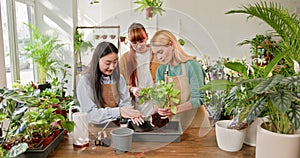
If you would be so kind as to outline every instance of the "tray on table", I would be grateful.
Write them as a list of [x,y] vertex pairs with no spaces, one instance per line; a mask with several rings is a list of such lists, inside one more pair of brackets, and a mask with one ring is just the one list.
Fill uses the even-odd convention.
[[24,153],[18,156],[18,158],[47,158],[64,139],[64,130],[61,130],[61,131],[58,136],[56,136],[50,144],[43,149],[29,149]]
[[[128,127],[129,128],[134,130],[135,131],[133,135],[132,141],[135,142],[180,142],[182,133],[183,133],[181,125],[179,121],[170,121],[167,125],[161,128],[156,128],[150,127],[149,128],[150,124],[149,122],[146,122],[145,126],[144,124],[142,128],[146,129],[147,130],[143,131],[142,132],[141,127],[135,125],[131,122],[129,122]],[[151,130],[149,129],[152,128]]]

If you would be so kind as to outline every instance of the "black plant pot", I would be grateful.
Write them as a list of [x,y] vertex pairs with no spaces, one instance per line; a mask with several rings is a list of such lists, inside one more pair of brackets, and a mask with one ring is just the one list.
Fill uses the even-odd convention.
[[38,90],[39,88],[41,92],[48,88],[51,88],[51,84],[47,82],[46,83],[40,84],[38,84]]

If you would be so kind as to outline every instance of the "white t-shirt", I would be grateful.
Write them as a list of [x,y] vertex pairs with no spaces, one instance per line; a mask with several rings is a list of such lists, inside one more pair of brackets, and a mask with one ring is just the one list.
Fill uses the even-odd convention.
[[[152,76],[150,70],[150,51],[148,50],[147,52],[142,54],[138,53],[136,53],[137,65],[137,70],[138,84],[137,86],[142,88],[146,88],[154,85],[152,78]],[[150,116],[153,110],[153,103],[149,101],[144,103],[143,105],[139,105],[139,100],[140,99],[136,98],[137,103],[136,108],[145,116]]]

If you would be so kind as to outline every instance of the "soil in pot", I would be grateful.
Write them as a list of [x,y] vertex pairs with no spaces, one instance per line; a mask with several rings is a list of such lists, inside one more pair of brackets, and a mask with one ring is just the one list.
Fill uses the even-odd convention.
[[164,119],[161,119],[162,116],[157,113],[156,113],[152,115],[152,124],[156,127],[160,128],[166,125],[169,121],[169,119],[168,118]]

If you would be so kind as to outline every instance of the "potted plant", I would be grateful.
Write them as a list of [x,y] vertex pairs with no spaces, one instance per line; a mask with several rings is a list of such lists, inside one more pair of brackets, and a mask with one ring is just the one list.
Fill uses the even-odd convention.
[[[1,106],[0,111],[1,120],[1,125],[3,128],[3,119],[7,119],[9,123],[5,130],[6,133],[1,142],[1,147],[9,151],[9,152],[21,154],[28,149],[40,149],[46,147],[45,140],[50,139],[50,142],[47,144],[51,143],[51,138],[53,139],[56,135],[54,134],[60,129],[64,129],[70,131],[72,131],[74,127],[74,122],[70,121],[62,115],[53,113],[56,109],[48,105],[49,101],[42,99],[38,96],[40,91],[33,88],[26,88],[30,86],[24,86],[24,89],[9,90],[7,89],[0,89]],[[39,139],[36,139],[36,136],[39,136]],[[20,145],[25,143],[27,145]]]
[[55,55],[64,44],[62,44],[58,43],[58,41],[57,37],[51,35],[45,34],[40,33],[40,32],[34,25],[30,24],[26,24],[32,31],[32,39],[25,48],[25,49],[28,53],[27,57],[31,58],[36,65],[37,66],[38,82],[39,83],[38,87],[43,90],[44,89],[49,88],[51,87],[50,83],[46,83],[47,76],[48,74],[51,78],[51,75],[56,75],[56,71],[57,67],[60,63],[58,59]]
[[[74,59],[73,64],[74,62],[73,69],[73,77],[74,89],[76,89],[76,85],[77,71],[81,72],[82,70],[82,66],[81,53],[88,50],[89,48],[93,48],[93,46],[91,42],[89,41],[84,41],[83,38],[84,35],[82,31],[81,34],[78,30],[77,28],[74,34]],[[73,95],[76,96],[75,92],[75,90]],[[99,34],[98,36],[100,37]]]
[[[299,95],[299,67],[295,66],[300,62],[300,36],[299,31],[300,25],[299,18],[296,14],[292,14],[280,4],[272,2],[258,2],[254,4],[242,5],[240,10],[229,10],[226,14],[235,14],[239,13],[249,15],[248,18],[256,17],[262,20],[272,27],[276,34],[281,38],[281,42],[276,45],[276,50],[269,52],[273,55],[273,59],[264,69],[263,77],[253,80],[249,79],[242,82],[248,83],[246,82],[258,83],[255,87],[247,89],[246,90],[253,93],[252,98],[255,98],[254,103],[245,114],[248,122],[251,121],[265,109],[267,116],[269,122],[263,123],[263,125],[258,127],[256,154],[256,158],[269,157],[285,157],[296,158],[300,157],[299,150],[300,134],[296,134],[300,124],[300,117],[299,113],[300,109]],[[277,138],[283,138],[286,140],[277,140]],[[267,140],[267,144],[262,144]],[[284,59],[284,63],[280,62]],[[288,144],[294,142],[296,144]]]
[[161,0],[136,0],[133,2],[139,5],[139,6],[133,10],[136,12],[140,11],[141,12],[146,11],[146,19],[151,18],[159,13],[161,16],[163,11],[164,12],[166,11],[163,9],[162,8],[163,1]]
[[255,37],[250,40],[245,40],[242,42],[238,43],[238,46],[243,46],[241,45],[249,44],[251,45],[250,49],[252,54],[253,64],[255,64],[259,66],[264,66],[268,64],[272,59],[272,55],[270,53],[270,49],[274,50],[276,46],[276,42],[271,40],[272,36],[271,34],[262,35],[264,34],[257,34]]
[[[153,103],[161,108],[171,107],[171,110],[175,115],[177,111],[176,109],[176,105],[180,102],[179,101],[178,95],[181,93],[180,92],[179,90],[173,88],[174,84],[174,82],[165,83],[164,81],[160,81],[153,87],[151,87],[145,88],[140,91],[140,96],[142,96],[140,103],[141,104],[148,100],[152,101]],[[152,124],[156,127],[160,128],[164,126],[169,122],[169,118],[163,119],[161,119],[161,116],[157,113],[152,115]]]
[[[224,112],[225,115],[230,115],[234,118],[231,120],[216,120],[216,133],[218,145],[222,150],[229,151],[237,151],[241,149],[246,136],[248,127],[247,126],[253,124],[250,122],[246,123],[245,117],[245,112],[254,102],[248,98],[252,96],[251,91],[247,91],[247,89],[250,89],[257,85],[257,83],[248,82],[246,83],[242,82],[243,80],[256,78],[261,76],[263,72],[262,68],[255,65],[251,65],[247,64],[245,60],[239,61],[231,61],[223,60],[222,64],[224,67],[224,74],[217,73],[224,77],[219,79],[213,76],[210,78],[215,78],[202,87],[201,90],[205,90],[209,92],[209,94],[220,94],[219,99],[214,97],[206,98],[205,103],[209,105],[217,99],[218,102],[215,104],[222,104],[221,108]],[[220,139],[219,134],[221,134],[225,137],[221,138]],[[229,138],[231,141],[225,141]],[[230,137],[234,135],[234,139]],[[225,135],[226,132],[229,135]],[[238,140],[235,142],[232,140]]]

